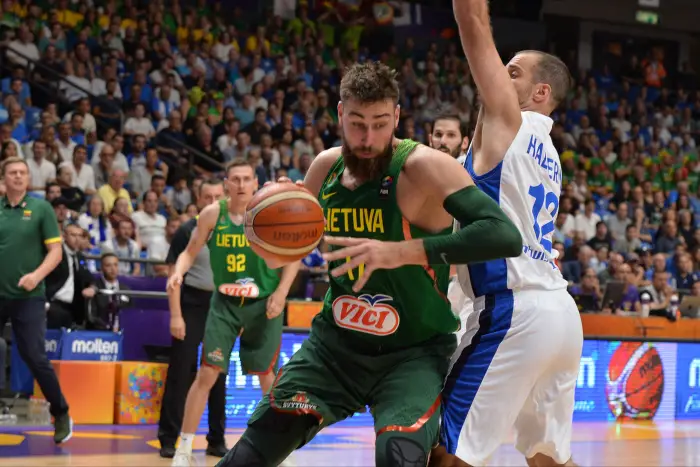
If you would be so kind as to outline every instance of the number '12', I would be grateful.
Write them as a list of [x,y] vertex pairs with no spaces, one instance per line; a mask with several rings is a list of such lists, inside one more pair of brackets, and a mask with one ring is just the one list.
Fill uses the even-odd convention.
[[[559,206],[559,200],[557,195],[553,192],[546,192],[545,188],[543,184],[530,186],[528,194],[534,198],[532,212],[534,219],[533,229],[536,237],[544,249],[551,254],[552,246],[551,239],[544,238],[554,231],[554,219],[557,214]],[[538,219],[543,207],[549,215],[549,221],[541,225]]]

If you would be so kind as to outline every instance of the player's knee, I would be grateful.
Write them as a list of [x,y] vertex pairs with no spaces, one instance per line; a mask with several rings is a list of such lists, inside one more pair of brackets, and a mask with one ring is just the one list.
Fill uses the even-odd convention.
[[420,443],[416,440],[410,438],[399,433],[391,433],[378,436],[376,444],[376,463],[377,467],[426,467],[428,464],[428,450]]
[[[280,412],[268,407],[268,409],[254,420],[249,423],[250,427],[256,430],[274,433],[288,434],[293,437],[307,438],[311,432],[318,430],[319,426],[318,419],[312,415],[304,414],[300,415],[293,413]],[[301,447],[302,444],[294,447],[294,449]]]
[[244,435],[236,444],[221,460],[217,465],[217,467],[267,467],[273,465],[266,461],[260,453],[248,439]]
[[211,366],[205,365],[200,366],[200,367],[195,380],[193,384],[197,386],[200,390],[210,390],[216,382],[222,372],[217,368]]

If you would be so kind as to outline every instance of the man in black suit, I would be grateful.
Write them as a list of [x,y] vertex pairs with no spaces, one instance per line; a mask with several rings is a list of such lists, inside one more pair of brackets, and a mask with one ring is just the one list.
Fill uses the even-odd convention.
[[83,324],[85,320],[86,300],[95,296],[95,288],[92,287],[93,281],[92,277],[86,266],[85,258],[80,251],[80,245],[85,232],[76,224],[70,223],[64,229],[64,243],[63,248],[64,252],[61,262],[46,278],[46,297],[49,304],[47,315],[47,329],[69,328],[77,324]]
[[[88,304],[88,327],[90,328],[103,330],[108,329],[115,330],[115,319],[118,315],[120,309],[128,307],[130,303],[130,299],[123,295],[117,293],[110,295],[98,293]],[[131,289],[125,284],[121,284],[118,279],[119,265],[119,258],[113,253],[109,252],[103,254],[101,258],[101,268],[102,274],[96,281],[95,287],[99,290],[108,290],[114,292],[122,291]]]

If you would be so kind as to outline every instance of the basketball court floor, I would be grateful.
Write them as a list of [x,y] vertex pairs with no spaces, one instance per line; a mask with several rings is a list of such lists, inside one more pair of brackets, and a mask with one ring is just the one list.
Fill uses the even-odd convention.
[[[51,427],[0,427],[0,466],[22,467],[27,466],[169,466],[171,461],[158,457],[158,445],[155,426],[77,426],[72,440],[60,447],[54,446]],[[574,430],[573,456],[580,466],[700,466],[700,421],[686,422],[599,423],[576,423]],[[374,433],[371,427],[345,427],[340,424],[322,432],[313,442],[294,454],[284,465],[303,467],[319,466],[354,467],[374,465]],[[525,466],[524,461],[511,444],[504,444],[491,460],[491,466]],[[196,460],[200,466],[214,466],[218,459],[204,456],[206,445],[205,437],[202,433],[195,441]],[[227,442],[231,447],[243,432],[242,428],[227,430]]]

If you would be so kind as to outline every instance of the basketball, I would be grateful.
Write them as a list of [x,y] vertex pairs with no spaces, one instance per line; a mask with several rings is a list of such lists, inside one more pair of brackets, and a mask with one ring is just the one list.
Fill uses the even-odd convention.
[[262,258],[270,260],[293,261],[302,259],[314,250],[322,238],[324,230],[324,217],[322,209],[316,198],[307,189],[292,183],[272,183],[257,192],[246,208],[245,221],[245,232],[252,249]]
[[643,420],[653,419],[660,405],[664,389],[664,375],[661,357],[657,350],[651,343],[629,342],[622,342],[612,355],[608,368],[606,392],[609,407],[615,418]]

